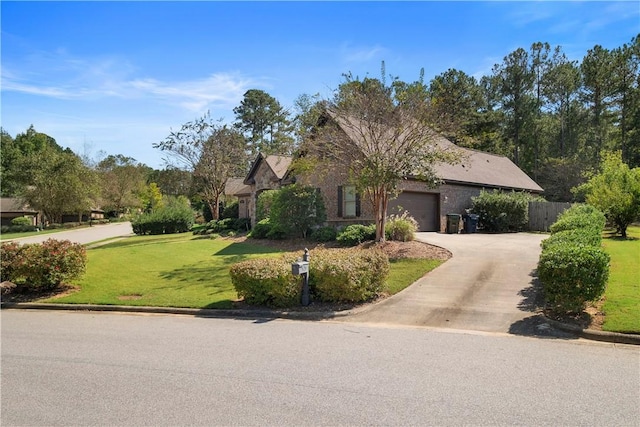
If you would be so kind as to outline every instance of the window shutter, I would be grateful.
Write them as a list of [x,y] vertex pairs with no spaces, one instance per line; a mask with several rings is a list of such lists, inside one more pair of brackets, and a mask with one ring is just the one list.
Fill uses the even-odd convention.
[[343,214],[343,188],[342,186],[338,186],[337,193],[337,216],[342,218]]
[[356,217],[360,217],[361,215],[361,208],[360,197],[359,193],[356,193]]

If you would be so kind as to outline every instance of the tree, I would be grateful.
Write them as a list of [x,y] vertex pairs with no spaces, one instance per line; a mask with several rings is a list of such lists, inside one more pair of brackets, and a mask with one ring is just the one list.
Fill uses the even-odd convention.
[[333,98],[325,104],[325,116],[313,137],[305,140],[303,152],[320,162],[326,162],[346,170],[358,193],[365,195],[372,205],[375,214],[376,240],[384,242],[388,200],[398,194],[401,181],[411,175],[433,186],[439,181],[433,169],[435,162],[453,162],[457,159],[455,146],[443,147],[435,143],[436,136],[433,130],[424,124],[428,116],[428,105],[423,95],[427,90],[416,90],[420,83],[409,85],[385,85],[381,80],[368,78],[359,80],[347,75]]
[[98,163],[97,170],[101,179],[101,184],[102,208],[119,214],[124,212],[128,208],[134,208],[141,207],[140,193],[142,192],[145,185],[145,181],[146,167],[136,162],[135,159],[121,155],[110,155]]
[[297,184],[288,185],[278,190],[274,193],[274,197],[269,216],[271,224],[280,228],[286,233],[290,235],[298,234],[302,237],[306,239],[308,231],[313,227],[324,223],[326,219],[326,212],[323,200],[321,194],[315,188],[301,185]]
[[615,225],[618,233],[624,238],[628,237],[626,233],[628,225],[640,217],[640,168],[631,169],[622,160],[621,151],[612,152],[604,151],[601,156],[602,160],[599,173],[591,177],[587,183],[577,189],[586,193],[586,201],[606,214],[607,219]]
[[96,196],[98,192],[98,182],[95,173],[82,163],[81,159],[76,154],[56,150],[53,146],[46,145],[39,150],[28,155],[22,160],[20,178],[24,185],[22,197],[32,208],[42,211],[51,222],[61,222],[63,214],[76,213],[80,215],[87,212],[96,205]]
[[155,182],[150,182],[144,189],[141,194],[141,198],[143,207],[145,213],[151,213],[163,207],[163,203],[164,197],[159,187]]
[[198,191],[202,198],[208,205],[215,219],[219,219],[219,204],[229,178],[246,173],[247,158],[245,150],[246,144],[242,135],[236,130],[223,125],[216,124],[207,113],[201,118],[183,125],[179,131],[173,132],[163,141],[153,146],[166,152],[183,167],[187,168],[193,175]]
[[287,155],[292,153],[294,141],[292,134],[293,128],[289,119],[289,114],[276,99],[264,91],[256,89],[250,89],[245,93],[240,105],[233,110],[236,115],[236,122],[235,126],[243,132],[247,140],[251,156],[255,157],[258,153]]

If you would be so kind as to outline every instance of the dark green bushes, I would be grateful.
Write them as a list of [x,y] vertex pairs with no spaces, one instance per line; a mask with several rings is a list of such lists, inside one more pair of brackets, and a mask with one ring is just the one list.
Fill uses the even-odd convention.
[[346,227],[345,229],[338,233],[336,240],[343,246],[355,246],[366,241],[375,240],[375,234],[376,232],[375,225],[371,224],[371,225],[354,224]]
[[[317,300],[325,302],[343,302],[354,303],[366,301],[375,298],[381,291],[389,271],[389,262],[387,257],[382,251],[374,249],[342,249],[338,250],[317,250],[313,252],[310,263],[309,280],[311,292]],[[248,260],[233,265],[230,270],[231,280],[239,296],[244,298],[248,303],[276,307],[289,307],[299,304],[301,295],[301,278],[291,274],[291,264],[296,258],[296,254],[288,254],[282,257]]]
[[528,202],[539,198],[523,192],[505,192],[498,190],[491,192],[483,190],[480,195],[472,198],[472,211],[479,215],[479,224],[485,231],[492,232],[499,232],[520,231],[524,229],[528,222]]
[[140,235],[152,234],[151,235],[180,233],[190,231],[194,221],[194,214],[190,207],[185,205],[176,204],[160,208],[150,213],[146,213],[139,216],[132,221],[132,225],[134,233]]
[[46,290],[56,288],[61,284],[80,277],[84,273],[86,266],[86,251],[83,246],[66,240],[62,241],[49,239],[41,244],[30,244],[20,245],[14,242],[2,243],[1,248],[1,280],[13,282],[22,289],[33,291]]
[[212,220],[205,224],[191,227],[194,235],[210,235],[215,233],[230,234],[237,232],[241,233],[249,231],[251,227],[251,223],[249,218],[227,218],[219,220]]
[[603,214],[591,206],[577,205],[564,212],[551,227],[552,235],[542,243],[542,251],[538,265],[538,275],[542,285],[547,306],[553,313],[580,313],[585,307],[586,303],[597,299],[604,293],[609,273],[609,257],[601,247],[601,236],[605,222]]

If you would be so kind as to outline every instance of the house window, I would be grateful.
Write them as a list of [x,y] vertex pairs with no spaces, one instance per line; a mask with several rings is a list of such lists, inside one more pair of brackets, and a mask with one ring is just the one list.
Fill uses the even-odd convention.
[[348,218],[359,217],[360,215],[360,199],[358,195],[354,186],[338,186],[338,217]]

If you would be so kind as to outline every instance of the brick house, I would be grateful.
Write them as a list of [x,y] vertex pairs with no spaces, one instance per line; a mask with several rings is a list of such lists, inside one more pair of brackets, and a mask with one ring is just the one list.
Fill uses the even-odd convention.
[[[431,188],[425,183],[409,176],[401,185],[401,193],[388,203],[388,214],[408,212],[418,221],[420,231],[446,231],[446,214],[463,214],[472,204],[471,198],[480,194],[482,190],[490,190],[494,189],[523,191],[535,194],[543,193],[543,189],[506,157],[458,147],[463,155],[463,161],[457,165],[439,164],[435,166],[435,170],[442,183],[435,188]],[[258,155],[242,185],[234,188],[228,185],[229,194],[238,197],[240,205],[240,217],[251,218],[255,223],[255,207],[258,194],[267,189],[276,189],[293,182],[297,182],[315,187],[320,189],[326,207],[328,225],[340,227],[356,223],[369,223],[374,221],[373,209],[366,200],[362,200],[353,187],[349,186],[346,171],[326,165],[319,167],[315,172],[302,176],[291,176],[289,169],[292,159],[284,156],[268,156]],[[434,142],[441,146],[454,145],[443,137],[438,137]]]

